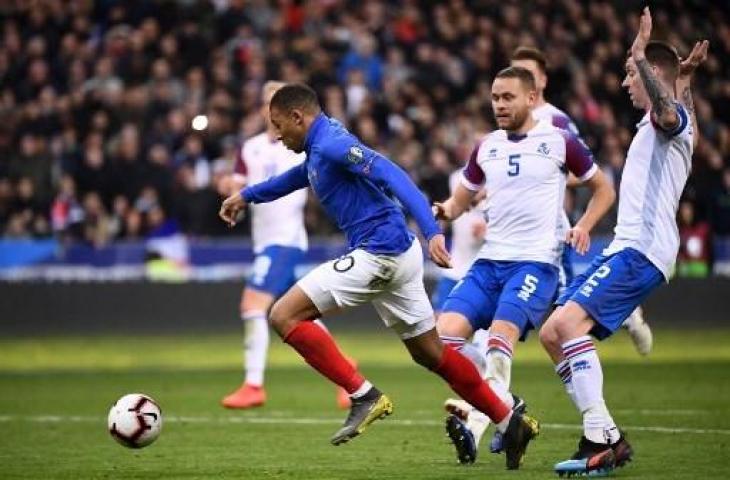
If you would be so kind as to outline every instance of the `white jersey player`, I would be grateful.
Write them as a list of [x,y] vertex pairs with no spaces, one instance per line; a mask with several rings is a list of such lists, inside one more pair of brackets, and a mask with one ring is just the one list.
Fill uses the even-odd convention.
[[[546,59],[542,51],[531,47],[517,47],[511,58],[511,66],[518,66],[528,69],[535,77],[538,95],[535,106],[532,112],[533,116],[536,120],[547,120],[556,126],[570,131],[574,134],[579,136],[579,130],[568,114],[554,105],[546,101],[543,94],[547,85]],[[627,329],[635,347],[641,355],[646,355],[651,351],[653,344],[653,337],[650,327],[644,320],[642,308],[638,306],[626,320],[622,326]],[[569,249],[565,247],[560,272],[560,294],[574,280],[574,272]],[[567,213],[563,219],[566,230],[571,227]],[[568,186],[575,186],[569,177]]]
[[[222,400],[223,407],[232,408],[249,408],[264,405],[266,394],[263,387],[266,359],[269,342],[269,332],[267,313],[274,300],[278,298],[296,282],[295,268],[300,264],[307,249],[308,243],[304,219],[304,210],[307,199],[307,189],[300,189],[270,203],[254,204],[250,207],[253,245],[255,257],[240,304],[240,313],[245,329],[244,354],[245,379],[241,386]],[[274,133],[269,120],[269,103],[272,96],[284,84],[280,82],[268,82],[264,85],[261,114],[266,120],[267,130],[244,142],[230,179],[230,192],[237,191],[247,185],[255,185],[282,173],[303,162],[306,155],[288,150]],[[350,405],[346,393],[338,392],[338,402],[343,409]]]
[[623,82],[635,107],[645,111],[627,155],[620,191],[618,219],[614,240],[601,256],[597,257],[586,272],[577,277],[557,302],[559,306],[546,322],[540,333],[540,339],[556,365],[556,370],[573,402],[583,416],[583,433],[576,453],[568,460],[556,464],[555,469],[558,474],[601,474],[623,465],[632,458],[632,449],[614,422],[603,397],[603,377],[602,368],[590,334],[601,340],[610,336],[651,292],[668,279],[679,248],[679,239],[675,218],[680,197],[690,171],[694,141],[693,122],[686,108],[674,100],[674,94],[684,82],[684,101],[691,107],[688,79],[706,51],[707,43],[697,43],[689,60],[681,63],[675,49],[666,43],[649,42],[652,20],[646,7],[640,21],[640,28],[626,63],[626,77]]
[[[530,113],[536,97],[534,78],[527,69],[509,66],[498,74],[492,86],[492,105],[499,129],[486,136],[474,150],[464,171],[461,183],[447,202],[434,204],[438,215],[447,220],[458,218],[467,208],[478,191],[486,190],[486,218],[488,225],[484,243],[468,273],[451,291],[437,320],[437,327],[443,340],[474,358],[466,341],[477,329],[488,329],[485,377],[504,402],[516,409],[523,403],[509,393],[513,345],[530,330],[539,326],[552,305],[558,285],[558,267],[566,238],[581,254],[589,248],[589,232],[611,205],[615,195],[607,179],[594,163],[590,151],[575,135],[546,121],[536,122]],[[563,223],[566,172],[571,172],[593,190],[594,195],[589,207],[576,226],[566,234]],[[456,414],[447,417],[447,432],[456,448],[459,462],[472,463],[476,455],[475,445],[485,429],[476,432],[468,428]]]

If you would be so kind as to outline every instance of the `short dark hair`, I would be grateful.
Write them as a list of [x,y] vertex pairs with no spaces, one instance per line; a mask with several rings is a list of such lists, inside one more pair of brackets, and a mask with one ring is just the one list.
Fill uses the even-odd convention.
[[285,111],[289,111],[293,109],[300,109],[308,111],[317,111],[320,107],[316,92],[310,87],[304,84],[298,83],[287,84],[277,90],[271,99],[270,104],[270,108],[276,108]]
[[524,60],[530,60],[535,61],[544,74],[547,68],[547,61],[545,56],[543,52],[537,48],[524,46],[519,46],[521,47],[516,48],[511,57],[511,61]]
[[536,90],[536,83],[534,77],[530,71],[522,67],[511,66],[501,70],[495,77],[495,79],[500,78],[516,78],[520,80],[524,87],[525,87],[529,90]]
[[646,46],[645,51],[646,58],[650,64],[658,66],[665,74],[667,80],[674,81],[678,77],[680,60],[676,48],[670,44],[662,41],[649,41]]

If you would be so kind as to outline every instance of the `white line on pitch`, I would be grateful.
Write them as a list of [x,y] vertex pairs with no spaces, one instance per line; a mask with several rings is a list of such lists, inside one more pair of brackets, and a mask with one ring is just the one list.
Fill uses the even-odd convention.
[[[165,416],[163,420],[167,423],[198,423],[241,424],[288,424],[311,425],[339,425],[342,420],[338,418],[288,417],[239,416],[235,417],[183,416]],[[31,415],[0,415],[0,422],[25,421],[44,423],[68,423],[104,422],[105,418],[92,416]],[[623,426],[626,431],[642,431],[658,433],[678,434],[682,433],[693,434],[707,434],[730,435],[730,429],[679,428],[656,426]],[[397,419],[388,419],[383,425],[404,426],[441,426],[444,422],[432,420]],[[543,423],[542,426],[549,429],[564,430],[580,430],[582,426],[573,424]]]

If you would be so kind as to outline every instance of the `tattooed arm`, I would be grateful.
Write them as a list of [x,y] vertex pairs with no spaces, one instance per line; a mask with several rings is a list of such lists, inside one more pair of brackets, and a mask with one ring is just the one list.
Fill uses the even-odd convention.
[[666,131],[670,131],[678,127],[681,120],[677,111],[672,93],[669,88],[663,85],[646,58],[645,50],[650,38],[652,27],[652,20],[649,8],[645,7],[639,20],[639,30],[631,48],[631,54],[650,100],[652,118],[655,124]]
[[699,131],[691,89],[691,81],[696,68],[706,60],[708,50],[709,42],[706,40],[696,42],[689,56],[680,62],[680,72],[675,87],[679,95],[679,100],[689,113],[691,117],[691,120],[694,132],[693,141],[693,147],[696,148],[699,141]]
[[670,131],[676,128],[680,122],[680,118],[678,113],[672,96],[657,77],[647,59],[643,58],[636,61],[637,68],[647,93],[650,99],[652,117],[656,124],[666,131]]

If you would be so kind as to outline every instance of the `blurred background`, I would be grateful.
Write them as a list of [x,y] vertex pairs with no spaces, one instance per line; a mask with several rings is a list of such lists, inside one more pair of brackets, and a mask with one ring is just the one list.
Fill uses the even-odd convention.
[[[253,258],[247,224],[229,230],[217,217],[220,179],[231,171],[243,141],[264,129],[258,112],[261,85],[268,79],[308,83],[317,90],[325,111],[404,168],[432,201],[448,197],[448,175],[464,162],[477,138],[493,128],[489,84],[518,45],[543,48],[548,60],[547,99],[571,115],[602,168],[618,187],[626,152],[641,112],[634,110],[621,86],[626,51],[636,33],[642,1],[403,1],[180,0],[172,1],[9,0],[0,3],[0,319],[0,333],[66,332],[99,328],[139,328],[162,322],[206,328],[239,328],[236,314],[238,290]],[[654,37],[670,41],[685,56],[698,38],[710,39],[710,58],[697,74],[693,89],[701,137],[678,215],[682,243],[675,274],[681,281],[660,291],[650,305],[661,318],[674,323],[723,321],[730,276],[730,63],[730,8],[726,2],[670,0],[653,2]],[[306,218],[311,247],[305,264],[314,265],[343,251],[343,240],[310,195]],[[579,271],[610,238],[616,215],[615,208],[597,227],[590,256],[577,258]],[[582,213],[589,194],[578,189],[568,196],[567,210],[574,219]]]

